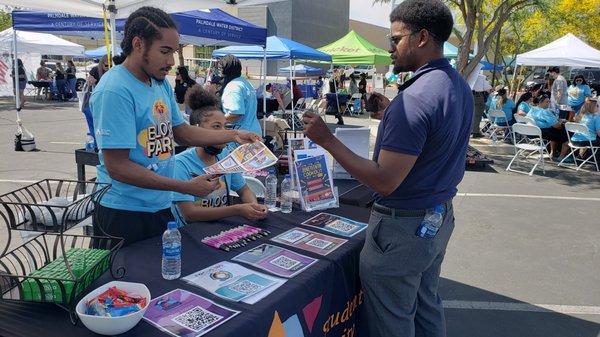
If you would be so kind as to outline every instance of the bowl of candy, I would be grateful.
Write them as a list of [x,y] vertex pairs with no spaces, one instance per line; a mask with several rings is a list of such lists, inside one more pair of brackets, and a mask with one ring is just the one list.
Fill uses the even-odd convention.
[[144,284],[118,281],[112,281],[96,289],[85,296],[79,301],[76,307],[76,312],[79,318],[88,329],[96,333],[104,335],[115,335],[123,333],[133,328],[143,317],[151,298],[150,292]]

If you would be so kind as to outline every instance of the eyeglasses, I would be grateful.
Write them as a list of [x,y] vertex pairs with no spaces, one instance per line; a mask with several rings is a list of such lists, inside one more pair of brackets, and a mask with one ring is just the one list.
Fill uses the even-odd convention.
[[[402,35],[398,35],[394,36],[390,34],[387,34],[386,37],[388,38],[390,47],[393,51],[394,50],[399,42],[405,37],[419,33],[420,32],[413,32]],[[432,33],[428,31],[429,35],[435,38],[435,34]]]

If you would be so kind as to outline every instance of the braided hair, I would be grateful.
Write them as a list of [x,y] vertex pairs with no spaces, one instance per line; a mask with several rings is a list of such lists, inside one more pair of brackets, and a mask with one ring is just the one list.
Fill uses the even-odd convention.
[[221,111],[221,107],[220,100],[213,94],[205,90],[200,85],[194,85],[187,90],[185,97],[185,104],[193,111],[190,115],[190,125],[200,125],[205,119],[211,115],[213,111]]
[[170,15],[160,9],[152,7],[146,6],[138,9],[129,16],[125,24],[124,31],[124,37],[121,43],[122,53],[122,58],[129,56],[133,50],[133,41],[134,37],[140,37],[145,43],[149,45],[155,40],[161,38],[161,34],[158,28],[171,28],[176,29],[176,26]]

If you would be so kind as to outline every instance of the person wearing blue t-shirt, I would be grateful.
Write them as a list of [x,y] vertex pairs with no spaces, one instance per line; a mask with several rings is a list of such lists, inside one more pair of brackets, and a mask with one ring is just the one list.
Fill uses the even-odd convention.
[[569,86],[567,90],[568,98],[568,104],[573,110],[576,114],[580,110],[582,105],[584,104],[585,98],[591,96],[591,90],[589,86],[586,82],[583,75],[579,74],[573,78],[573,83]]
[[[490,102],[489,106],[490,110],[500,110],[504,112],[506,118],[490,118],[490,120],[498,125],[502,126],[511,125],[515,123],[513,116],[513,111],[515,104],[513,100],[507,97],[507,90],[503,88],[498,91],[496,96],[490,99]],[[495,119],[499,119],[495,121]]]
[[91,95],[90,106],[92,111],[100,163],[97,168],[98,182],[111,184],[110,188],[100,201],[100,205],[95,209],[94,233],[98,235],[106,234],[124,238],[126,245],[154,236],[161,235],[166,228],[167,222],[173,219],[170,211],[172,191],[202,196],[210,193],[218,187],[218,182],[206,175],[189,181],[173,180],[173,159],[175,144],[205,146],[233,141],[242,142],[258,141],[258,136],[244,131],[203,130],[185,123],[177,106],[173,91],[165,78],[174,63],[173,53],[179,48],[179,35],[171,16],[161,10],[150,7],[142,7],[131,14],[125,23],[122,47],[124,59],[122,64],[114,67],[103,76]]
[[[250,220],[264,219],[268,214],[266,206],[258,204],[256,197],[247,185],[240,173],[222,175],[219,179],[219,188],[205,196],[199,197],[183,193],[173,192],[172,197],[173,205],[172,210],[180,225],[197,221],[213,221],[232,216],[240,216]],[[218,98],[198,86],[194,86],[188,89],[185,100],[186,105],[192,110],[190,117],[190,124],[205,129],[224,130],[226,119],[221,110]],[[219,145],[191,148],[175,156],[174,178],[184,181],[192,180],[194,176],[205,175],[204,168],[215,163],[227,154],[222,152],[226,144]],[[243,203],[234,205],[230,204],[229,190],[236,192]]]
[[[390,51],[395,73],[414,71],[413,77],[401,85],[397,96],[387,106],[385,99],[371,100],[378,111],[384,109],[375,144],[373,160],[361,158],[333,136],[321,118],[312,112],[304,113],[305,134],[328,151],[352,176],[377,193],[360,258],[360,276],[365,296],[364,309],[369,331],[363,334],[370,337],[397,336],[445,336],[445,322],[442,301],[438,293],[439,275],[446,248],[454,227],[452,200],[464,175],[466,153],[471,131],[474,107],[473,94],[468,84],[443,56],[443,45],[452,32],[453,20],[451,10],[440,0],[405,0],[395,7],[390,15]],[[438,230],[430,235],[423,235],[424,215],[435,211],[443,217]]]
[[233,124],[234,128],[249,131],[261,136],[262,132],[257,116],[257,98],[255,90],[248,80],[241,76],[242,65],[238,58],[232,55],[228,55],[219,60],[219,66],[224,79],[221,96],[222,104],[222,108],[226,115],[227,122]]
[[534,100],[533,94],[530,92],[526,92],[522,94],[517,102],[516,106],[513,111],[515,115],[516,114],[517,114],[521,116],[526,116],[529,112],[531,109],[533,102],[533,98]]
[[568,138],[563,126],[565,121],[563,120],[559,120],[557,116],[552,112],[548,108],[550,104],[550,98],[545,95],[538,96],[538,102],[537,106],[532,108],[527,115],[527,116],[532,118],[541,130],[543,139],[550,141],[551,156],[554,158],[557,154],[557,148],[561,145],[560,153],[557,160],[560,161],[569,153]]
[[571,138],[574,144],[580,146],[589,146],[590,140],[594,146],[600,146],[600,114],[598,114],[598,101],[597,97],[587,97],[579,112],[574,118],[574,122],[583,124],[587,126],[590,134],[575,133]]

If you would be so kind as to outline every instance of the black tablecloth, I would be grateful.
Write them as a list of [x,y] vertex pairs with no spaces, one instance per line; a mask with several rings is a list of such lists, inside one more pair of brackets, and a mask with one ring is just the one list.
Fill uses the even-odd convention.
[[[364,240],[364,232],[358,234],[336,250],[325,257],[299,250],[295,251],[320,259],[317,263],[298,275],[290,279],[278,289],[254,305],[230,302],[217,297],[200,288],[189,285],[180,280],[166,281],[161,278],[161,239],[157,237],[131,245],[120,251],[115,266],[123,265],[128,269],[123,281],[140,282],[146,284],[154,298],[176,288],[185,289],[233,309],[240,310],[240,314],[205,336],[225,336],[264,337],[268,335],[276,313],[282,322],[297,314],[304,331],[304,336],[342,336],[350,329],[354,329],[362,297],[358,275],[358,259]],[[73,326],[66,311],[52,304],[0,302],[0,336],[90,336],[95,334],[85,328],[81,322]],[[228,260],[249,248],[268,242],[269,238],[258,240],[246,247],[229,252],[213,249],[201,243],[203,237],[215,234],[232,226],[248,222],[241,218],[231,218],[219,222],[191,224],[182,230],[182,277],[218,262]],[[289,229],[315,214],[295,211],[290,214],[273,213],[259,225],[271,231],[272,237]],[[369,212],[367,208],[343,205],[339,208],[327,211],[362,221],[368,221]],[[124,336],[168,336],[143,320]],[[312,329],[308,328],[303,310],[310,303],[318,303],[319,296],[321,304]],[[90,287],[89,291],[111,280],[110,274],[106,273]],[[339,182],[340,193],[355,185],[355,182]]]

